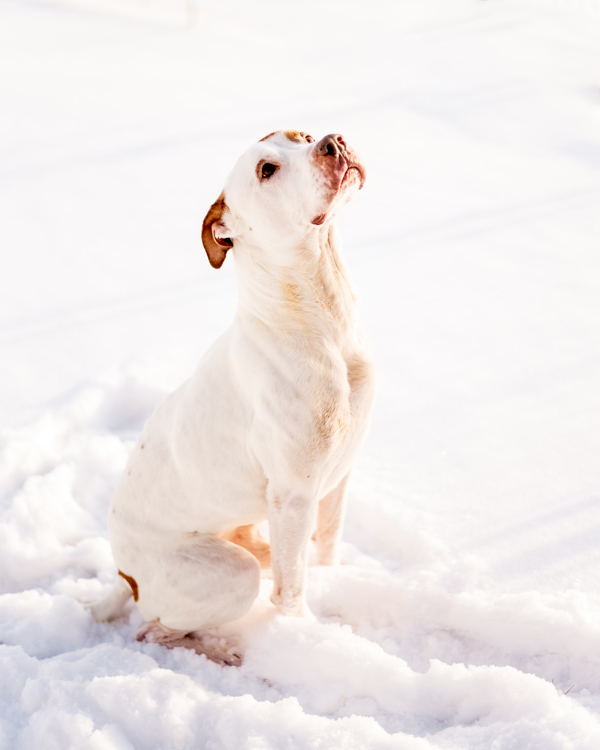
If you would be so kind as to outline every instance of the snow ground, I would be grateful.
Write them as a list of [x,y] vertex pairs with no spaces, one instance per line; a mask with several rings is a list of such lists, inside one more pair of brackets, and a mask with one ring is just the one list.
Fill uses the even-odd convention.
[[[48,750],[358,748],[413,750],[596,750],[600,745],[600,242],[600,7],[595,0],[370,0],[200,4],[197,29],[186,28],[184,16],[132,18],[87,7],[30,0],[0,0],[0,241],[3,263],[0,296],[2,454],[0,458],[0,748]],[[79,601],[99,598],[115,577],[104,521],[109,498],[135,434],[163,394],[180,382],[233,315],[236,294],[233,263],[216,272],[208,267],[199,240],[201,221],[235,158],[248,144],[279,127],[345,134],[370,166],[368,186],[340,219],[348,262],[359,289],[379,371],[378,401],[372,431],[354,476],[340,568],[311,568],[309,601],[316,623],[275,617],[268,603],[269,579],[253,612],[233,627],[245,641],[246,661],[240,669],[219,667],[192,653],[133,642],[138,613],[116,624],[95,624]]]

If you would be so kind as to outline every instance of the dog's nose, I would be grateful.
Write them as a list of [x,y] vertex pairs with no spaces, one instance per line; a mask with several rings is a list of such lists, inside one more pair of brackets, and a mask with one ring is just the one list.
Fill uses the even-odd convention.
[[346,152],[346,144],[341,134],[328,134],[316,144],[315,150],[318,156],[339,156]]

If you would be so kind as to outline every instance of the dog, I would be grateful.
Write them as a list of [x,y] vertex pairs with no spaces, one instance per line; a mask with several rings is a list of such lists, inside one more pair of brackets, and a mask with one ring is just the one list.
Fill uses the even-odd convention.
[[[339,133],[316,140],[301,131],[276,131],[253,145],[240,157],[203,222],[202,239],[211,266],[220,269],[229,253],[234,256],[239,288],[238,310],[232,326],[209,348],[192,377],[160,404],[143,429],[116,489],[108,515],[111,544],[119,575],[110,595],[91,609],[97,620],[115,619],[132,594],[146,623],[135,638],[171,646],[186,646],[221,664],[240,664],[241,655],[203,635],[205,629],[241,618],[258,595],[261,567],[272,567],[272,602],[283,615],[308,615],[305,597],[308,548],[313,537],[320,565],[333,565],[337,560],[349,473],[368,429],[374,394],[374,374],[368,343],[358,319],[356,297],[343,262],[333,217],[365,184],[365,166]],[[269,544],[256,530],[267,519],[269,528]]]

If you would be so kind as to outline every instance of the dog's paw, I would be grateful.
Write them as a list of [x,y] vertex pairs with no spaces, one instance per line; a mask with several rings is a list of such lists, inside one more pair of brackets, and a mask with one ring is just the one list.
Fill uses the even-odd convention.
[[136,633],[136,641],[153,643],[170,648],[182,647],[193,651],[222,666],[241,666],[243,659],[237,643],[229,642],[224,638],[205,633],[189,633],[168,628],[158,622],[147,623]]
[[193,635],[188,636],[193,645],[190,646],[199,654],[204,654],[210,660],[223,666],[234,666],[239,667],[243,662],[243,656],[238,644],[219,637],[213,636],[207,634]]

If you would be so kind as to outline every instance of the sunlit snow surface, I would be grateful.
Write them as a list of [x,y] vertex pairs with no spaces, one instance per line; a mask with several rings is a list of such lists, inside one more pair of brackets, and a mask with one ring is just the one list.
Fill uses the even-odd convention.
[[[0,551],[0,749],[165,750],[366,749],[598,750],[600,737],[600,5],[594,0],[436,0],[203,3],[196,28],[187,28],[179,5],[169,14],[119,14],[92,4],[0,0],[0,406],[2,422]],[[133,642],[141,618],[133,608],[117,624],[96,624],[82,604],[106,593],[115,575],[104,521],[109,499],[136,433],[163,395],[186,377],[205,348],[229,323],[235,310],[236,282],[230,261],[218,272],[209,267],[200,243],[201,221],[236,157],[252,142],[282,126],[319,135],[341,131],[370,168],[367,186],[338,221],[378,364],[378,400],[370,437],[354,473],[340,568],[310,568],[309,602],[316,622],[277,617],[268,603],[269,578],[254,609],[234,630],[246,645],[241,669],[218,667],[193,653]]]

